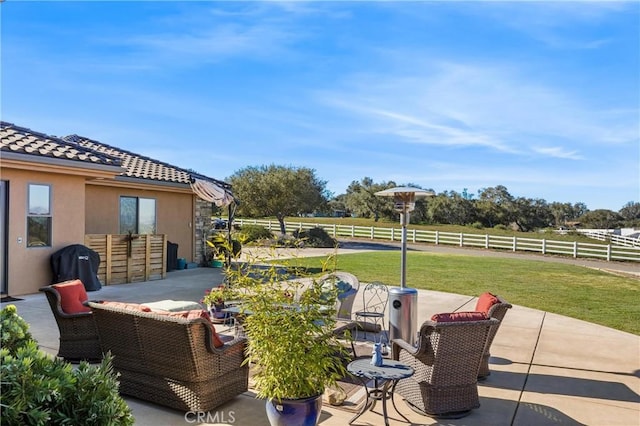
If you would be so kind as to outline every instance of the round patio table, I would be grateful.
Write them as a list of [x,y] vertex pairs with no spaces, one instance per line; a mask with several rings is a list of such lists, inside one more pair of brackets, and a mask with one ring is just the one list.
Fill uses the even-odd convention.
[[[366,393],[366,399],[359,413],[354,416],[349,422],[350,425],[368,409],[373,410],[376,400],[382,400],[384,424],[389,425],[386,403],[387,399],[390,397],[395,410],[403,417],[396,407],[393,395],[397,382],[401,379],[408,378],[414,374],[414,370],[408,365],[401,362],[387,359],[383,359],[383,364],[380,366],[371,365],[371,358],[363,358],[352,361],[346,368],[350,373],[359,378],[363,385]],[[367,387],[368,380],[373,380],[373,387]]]

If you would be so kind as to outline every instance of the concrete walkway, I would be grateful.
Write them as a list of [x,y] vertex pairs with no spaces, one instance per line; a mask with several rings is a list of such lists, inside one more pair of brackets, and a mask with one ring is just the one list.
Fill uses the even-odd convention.
[[[441,421],[417,414],[409,409],[401,398],[397,398],[398,409],[415,425],[611,425],[640,426],[640,337],[586,322],[515,305],[507,314],[492,346],[490,365],[493,374],[479,385],[481,407],[462,419]],[[88,294],[91,299],[116,300],[136,302],[152,302],[166,299],[199,301],[206,290],[222,282],[220,271],[209,267],[169,272],[166,280],[108,286]],[[125,398],[132,409],[138,425],[230,424],[252,426],[269,425],[265,412],[264,401],[255,399],[250,391],[209,413],[202,413],[200,418],[129,397]],[[57,354],[59,332],[43,294],[32,294],[14,302],[20,315],[31,325],[31,332],[44,351]],[[418,297],[418,325],[435,313],[474,309],[476,297],[420,290]],[[347,425],[353,413],[324,404],[320,425]],[[355,425],[382,425],[381,407],[378,403],[375,412],[368,412],[359,418]],[[404,425],[408,424],[390,407],[391,425]],[[306,255],[323,255],[321,251],[303,250]],[[353,247],[340,250],[346,252],[366,249]],[[354,311],[363,303],[356,298]]]

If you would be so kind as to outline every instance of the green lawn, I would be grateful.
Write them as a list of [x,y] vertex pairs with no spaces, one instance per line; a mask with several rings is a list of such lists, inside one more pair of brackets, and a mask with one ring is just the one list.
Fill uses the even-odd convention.
[[[407,254],[407,287],[476,296],[485,291],[490,291],[503,297],[511,303],[575,318],[640,335],[640,280],[618,276],[578,266],[540,261],[412,252]],[[380,281],[395,286],[400,285],[400,251],[380,252],[337,255],[337,269],[353,273],[363,282]],[[292,263],[317,270],[326,258],[301,258],[295,259]]]

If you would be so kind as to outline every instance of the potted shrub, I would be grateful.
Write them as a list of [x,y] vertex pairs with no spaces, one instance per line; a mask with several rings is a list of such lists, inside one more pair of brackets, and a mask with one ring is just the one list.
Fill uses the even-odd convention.
[[[346,352],[332,332],[335,322],[335,312],[333,308],[336,294],[328,296],[317,282],[305,280],[289,280],[291,269],[276,266],[258,267],[254,265],[246,265],[240,268],[227,270],[228,281],[236,294],[241,292],[245,317],[243,326],[248,339],[246,362],[252,362],[254,386],[258,397],[266,399],[267,414],[272,425],[316,425],[321,411],[323,393],[326,388],[335,384],[337,380],[346,374],[343,361]],[[323,304],[318,303],[320,294],[322,292]]]
[[226,314],[221,311],[225,308],[225,300],[228,300],[228,291],[225,285],[221,285],[213,288],[206,292],[204,298],[199,302],[204,305],[205,305],[210,314],[211,318],[220,319],[224,318]]
[[204,241],[206,242],[205,258],[208,266],[220,268],[224,266],[226,260],[229,256],[235,257],[239,256],[242,248],[241,242],[235,239],[230,242],[227,235],[221,232],[217,232]]

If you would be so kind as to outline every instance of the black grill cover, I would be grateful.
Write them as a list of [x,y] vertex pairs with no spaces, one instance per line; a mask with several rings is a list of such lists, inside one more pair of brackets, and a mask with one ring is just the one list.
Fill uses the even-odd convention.
[[81,244],[74,244],[66,247],[54,253],[50,259],[53,276],[53,283],[57,283],[69,280],[80,279],[84,285],[86,291],[95,291],[101,289],[101,284],[97,276],[98,269],[100,264],[100,257],[98,253],[91,249]]

